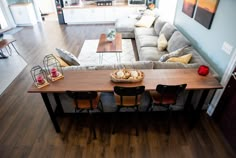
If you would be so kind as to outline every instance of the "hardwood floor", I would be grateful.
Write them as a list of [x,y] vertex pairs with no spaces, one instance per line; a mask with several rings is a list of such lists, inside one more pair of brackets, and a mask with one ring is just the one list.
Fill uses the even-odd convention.
[[[98,39],[100,34],[107,31],[113,25],[91,25],[73,26],[59,25],[55,22],[44,22],[43,24],[33,27],[27,27],[14,35],[16,41],[16,46],[21,54],[25,59],[28,65],[3,94],[0,98],[0,158],[22,157],[25,158],[31,157],[36,158],[48,157],[65,158],[82,157],[87,158],[91,157],[102,158],[125,157],[146,158],[157,157],[194,158],[203,157],[226,158],[235,157],[235,155],[229,146],[225,141],[220,131],[211,118],[204,113],[202,113],[200,121],[194,129],[190,130],[182,113],[175,113],[172,121],[171,132],[170,136],[166,135],[165,130],[165,118],[162,113],[142,114],[139,119],[140,129],[139,136],[135,136],[135,132],[131,122],[132,114],[124,114],[123,118],[119,124],[122,124],[115,135],[111,135],[112,118],[112,114],[96,115],[97,131],[97,139],[93,140],[86,122],[87,115],[82,115],[77,117],[69,115],[59,118],[60,125],[62,130],[61,134],[56,133],[40,95],[27,93],[28,88],[32,85],[32,80],[30,74],[30,69],[36,65],[42,65],[43,58],[46,54],[55,53],[55,47],[63,48],[78,55],[85,39]],[[148,124],[148,129],[146,132],[143,127]]]

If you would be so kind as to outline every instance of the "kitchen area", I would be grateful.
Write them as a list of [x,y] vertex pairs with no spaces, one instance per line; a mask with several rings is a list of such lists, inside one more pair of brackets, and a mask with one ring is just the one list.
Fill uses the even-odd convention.
[[0,30],[7,28],[13,28],[17,26],[33,26],[39,22],[44,22],[44,15],[51,13],[55,14],[56,19],[59,24],[89,24],[110,23],[114,23],[116,19],[129,16],[127,15],[137,14],[141,10],[146,9],[146,0],[43,0],[45,1],[37,0],[0,0]]

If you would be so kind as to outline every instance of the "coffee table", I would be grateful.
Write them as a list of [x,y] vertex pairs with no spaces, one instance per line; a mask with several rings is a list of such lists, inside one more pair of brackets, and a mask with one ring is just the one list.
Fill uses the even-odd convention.
[[99,63],[102,64],[103,57],[103,53],[116,53],[117,62],[120,62],[120,53],[122,53],[122,35],[120,33],[116,33],[115,39],[112,41],[108,41],[106,38],[106,34],[101,34],[100,37],[99,42],[96,53],[99,53]]

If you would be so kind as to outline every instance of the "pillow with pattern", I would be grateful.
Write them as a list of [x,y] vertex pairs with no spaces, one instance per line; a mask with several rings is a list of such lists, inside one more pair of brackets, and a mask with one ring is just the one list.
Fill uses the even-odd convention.
[[78,59],[71,53],[67,51],[62,49],[56,48],[57,51],[59,55],[67,64],[72,65],[80,65]]
[[168,60],[169,58],[174,57],[178,57],[182,55],[183,55],[184,51],[183,50],[187,47],[183,47],[183,48],[178,49],[170,53],[162,55],[160,59],[159,60],[160,62],[164,62]]

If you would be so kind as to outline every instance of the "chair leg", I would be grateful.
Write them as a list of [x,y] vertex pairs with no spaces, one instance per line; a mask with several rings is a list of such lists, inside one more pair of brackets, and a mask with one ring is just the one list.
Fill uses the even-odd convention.
[[[104,112],[103,105],[101,100],[100,101],[99,99],[98,108],[100,112]],[[99,107],[99,105],[100,105],[100,106]]]
[[138,128],[139,124],[138,122],[139,118],[139,113],[138,106],[136,106],[136,113],[135,111],[136,117],[135,116],[136,120],[134,120],[136,125],[136,136],[140,135],[139,134]]
[[90,116],[89,115],[90,119],[90,122],[89,120],[90,124],[90,130],[93,134],[94,139],[96,139],[96,131],[94,123],[94,118],[92,117],[94,117],[92,113],[88,110],[87,110]]
[[172,114],[172,109],[169,105],[168,110],[168,121],[167,134],[170,135],[171,122]]
[[[117,124],[118,112],[120,111],[120,107],[118,107],[113,118],[114,122],[113,123],[112,134],[115,134]],[[115,117],[115,118],[114,119],[114,117]]]

